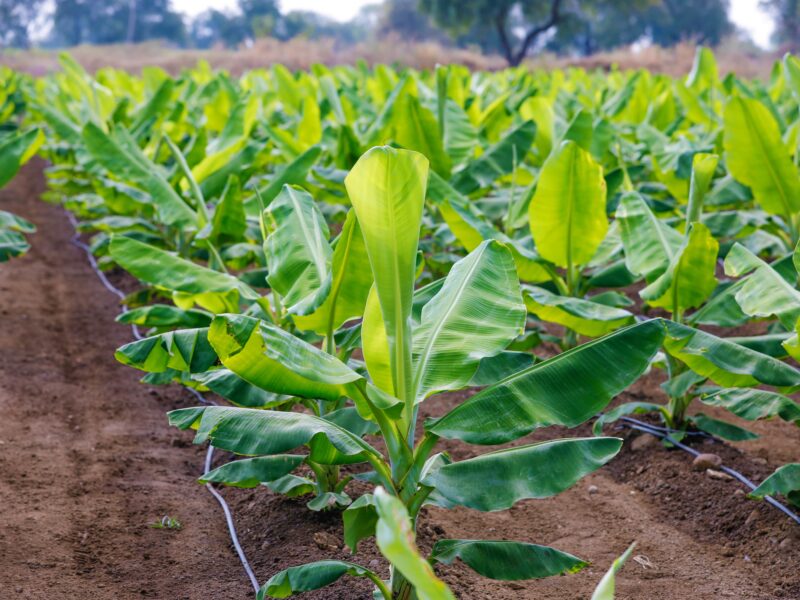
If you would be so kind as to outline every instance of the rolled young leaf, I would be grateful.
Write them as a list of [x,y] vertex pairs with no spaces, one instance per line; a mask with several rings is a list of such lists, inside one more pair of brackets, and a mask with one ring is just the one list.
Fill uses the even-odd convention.
[[445,564],[451,564],[457,557],[480,575],[494,580],[518,580],[535,579],[568,573],[576,573],[590,564],[570,554],[549,547],[519,542],[451,539],[442,539],[435,542],[430,559]]
[[633,325],[582,345],[521,371],[482,391],[464,402],[439,419],[426,422],[426,430],[442,437],[459,439],[474,444],[499,444],[514,440],[540,427],[557,424],[573,428],[603,410],[613,397],[639,378],[660,346],[664,336],[664,326],[661,320],[652,320]]
[[428,170],[428,160],[416,152],[393,149],[389,147],[375,147],[362,156],[345,179],[345,184],[362,231],[375,283],[375,287],[385,326],[394,391],[401,400],[411,403],[412,383],[410,317],[414,283],[416,276],[416,258]]
[[615,600],[615,579],[616,575],[631,555],[634,549],[636,544],[634,543],[618,558],[613,562],[612,566],[600,581],[593,594],[591,600]]
[[[556,440],[496,451],[473,458],[445,465],[431,472],[421,482],[431,487],[452,503],[483,511],[495,511],[508,509],[520,500],[545,498],[556,495],[574,485],[579,479],[601,467],[615,456],[623,446],[620,438],[593,437]],[[474,485],[475,481],[483,482],[480,486]]]

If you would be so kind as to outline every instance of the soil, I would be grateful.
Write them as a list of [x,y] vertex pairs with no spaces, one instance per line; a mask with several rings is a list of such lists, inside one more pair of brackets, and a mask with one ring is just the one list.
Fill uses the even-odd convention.
[[[251,597],[251,590],[230,544],[220,507],[207,490],[191,481],[202,472],[204,453],[167,425],[165,411],[194,402],[180,389],[149,388],[139,383],[136,372],[114,361],[114,349],[130,340],[130,329],[113,322],[118,309],[115,298],[103,288],[88,264],[82,250],[70,244],[72,229],[62,209],[37,200],[44,187],[41,161],[34,161],[0,195],[0,205],[33,221],[40,230],[31,238],[32,250],[27,256],[0,265],[0,478],[0,599],[44,600],[56,597],[85,600],[144,598],[170,599],[238,599]],[[167,514],[181,522],[182,530],[151,528]]]
[[[202,463],[202,449],[190,446],[191,434],[169,429],[163,412],[193,402],[180,388],[151,388],[138,383],[137,373],[114,362],[113,349],[130,340],[130,331],[114,323],[117,300],[102,288],[79,250],[68,244],[72,231],[61,209],[33,200],[42,191],[41,162],[28,167],[0,196],[3,206],[33,220],[39,227],[29,256],[0,266],[0,356],[0,404],[5,416],[0,422],[0,501],[3,507],[0,541],[0,598],[50,598],[54,589],[64,598],[109,598],[220,599],[252,597],[245,576],[231,548],[221,511],[209,494],[195,482]],[[481,579],[460,563],[436,569],[462,599],[588,600],[595,585],[612,561],[635,539],[639,545],[617,580],[617,600],[697,600],[800,598],[800,528],[770,506],[745,499],[742,485],[692,470],[691,457],[631,431],[608,428],[606,432],[627,439],[619,458],[554,499],[521,502],[509,511],[485,514],[466,509],[423,509],[417,541],[424,550],[441,538],[504,538],[551,545],[592,562],[582,573],[530,582],[497,582]],[[221,491],[231,504],[243,545],[261,582],[287,566],[323,559],[353,560],[387,575],[384,562],[371,541],[363,541],[355,558],[342,545],[341,517],[335,512],[317,513],[305,509],[306,498],[287,499],[263,489]],[[717,453],[725,462],[758,482],[781,463],[800,458],[800,428],[779,421],[747,425],[763,435],[759,440],[736,445],[699,443],[698,449]],[[304,598],[358,600],[371,598],[368,582],[348,578]],[[657,373],[638,381],[619,401],[663,398]],[[441,415],[466,396],[448,393],[423,404],[425,416]],[[569,432],[555,428],[539,431],[515,444],[556,437],[590,435],[588,426]],[[442,447],[458,460],[480,452],[460,442],[445,442]],[[182,530],[156,530],[147,526],[167,514],[182,522]],[[351,483],[351,496],[366,490]]]

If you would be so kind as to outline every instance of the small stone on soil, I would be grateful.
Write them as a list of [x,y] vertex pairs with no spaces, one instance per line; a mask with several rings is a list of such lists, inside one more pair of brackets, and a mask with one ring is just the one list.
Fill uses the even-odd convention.
[[591,494],[596,494],[599,490],[599,488],[595,485],[590,485],[588,488],[588,493]]
[[697,456],[694,460],[692,464],[693,469],[699,471],[716,468],[722,465],[722,459],[718,455],[710,453],[704,453]]
[[632,450],[637,451],[653,446],[659,443],[658,438],[650,434],[644,434],[637,437],[632,441],[631,446]]
[[717,471],[710,468],[706,470],[706,475],[713,479],[722,480],[733,480],[734,478],[730,475],[721,471]]

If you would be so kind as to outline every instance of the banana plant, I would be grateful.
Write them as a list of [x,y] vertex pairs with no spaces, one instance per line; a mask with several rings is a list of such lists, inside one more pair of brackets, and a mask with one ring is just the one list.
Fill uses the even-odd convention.
[[[655,216],[642,196],[635,192],[624,193],[617,211],[628,268],[632,273],[643,277],[648,284],[639,294],[651,305],[666,310],[672,318],[666,322],[666,335],[659,365],[665,368],[668,380],[662,386],[669,399],[667,405],[644,402],[628,403],[615,408],[599,418],[594,431],[601,431],[603,425],[626,414],[653,412],[660,414],[668,427],[683,431],[690,424],[709,433],[731,440],[742,441],[758,437],[745,429],[703,414],[687,415],[687,410],[696,397],[709,405],[725,407],[735,414],[753,419],[783,415],[795,420],[797,404],[779,391],[792,389],[798,384],[800,372],[773,357],[733,340],[721,338],[686,324],[686,311],[699,307],[711,296],[717,285],[715,274],[718,244],[701,220],[703,200],[710,186],[718,161],[715,155],[697,154],[694,156],[684,235]],[[745,253],[755,259],[742,245],[735,245],[725,260],[729,266],[734,260],[740,268]],[[755,389],[760,385],[772,386],[777,392]],[[750,296],[758,294],[752,284],[748,289]],[[739,290],[734,297],[738,299],[743,294]],[[732,293],[726,288],[720,295]]]
[[[548,424],[573,427],[588,420],[644,372],[663,339],[664,327],[658,320],[635,324],[551,359],[508,374],[437,419],[429,419],[419,428],[420,403],[435,401],[437,393],[469,387],[484,360],[504,356],[504,349],[522,330],[526,313],[511,251],[497,240],[486,241],[457,263],[420,309],[415,309],[416,258],[428,170],[427,159],[414,152],[379,146],[364,154],[346,178],[347,189],[362,235],[374,283],[367,302],[361,332],[366,373],[260,319],[245,315],[217,314],[207,333],[208,343],[226,368],[264,391],[312,400],[338,401],[379,430],[383,451],[364,440],[360,432],[325,415],[223,407],[200,407],[170,412],[172,425],[198,430],[195,440],[248,457],[228,464],[205,476],[221,481],[220,469],[235,470],[237,481],[274,483],[275,471],[264,467],[278,461],[285,470],[304,460],[336,467],[366,462],[371,470],[359,475],[383,487],[408,512],[412,532],[421,507],[428,503],[444,507],[460,505],[483,511],[503,510],[526,498],[545,498],[559,493],[612,458],[622,446],[619,438],[568,438],[502,449],[458,462],[434,450],[442,437],[479,445],[504,445]],[[523,542],[446,540],[438,547],[445,563],[458,556],[486,576],[513,579],[542,577],[581,569],[585,562],[569,554]],[[346,543],[354,552],[362,539],[382,533],[375,527],[382,509],[372,494],[357,498],[343,513]],[[398,564],[382,593],[400,599],[426,597],[422,584]],[[501,555],[494,569],[479,566]],[[304,446],[308,455],[283,453]],[[476,480],[498,482],[488,486],[474,486]],[[558,477],[552,477],[552,464],[558,464]]]

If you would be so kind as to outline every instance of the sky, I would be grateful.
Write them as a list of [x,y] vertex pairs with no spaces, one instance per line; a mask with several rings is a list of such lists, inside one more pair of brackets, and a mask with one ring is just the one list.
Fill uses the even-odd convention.
[[[759,6],[759,0],[730,0],[731,10],[731,19],[739,26],[748,32],[757,44],[765,48],[769,46],[769,39],[773,28],[771,20]],[[284,12],[294,10],[312,10],[341,21],[347,21],[357,14],[360,8],[376,0],[281,0],[280,4]],[[177,10],[193,15],[211,7],[220,9],[231,8],[236,5],[236,0],[173,0],[173,4]],[[696,0],[700,2],[705,0]]]

